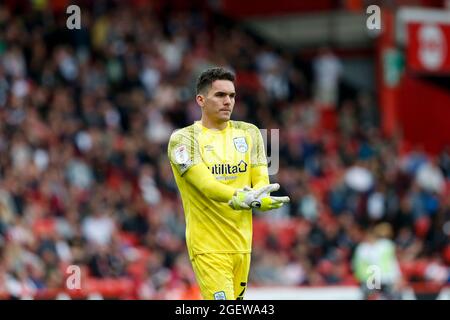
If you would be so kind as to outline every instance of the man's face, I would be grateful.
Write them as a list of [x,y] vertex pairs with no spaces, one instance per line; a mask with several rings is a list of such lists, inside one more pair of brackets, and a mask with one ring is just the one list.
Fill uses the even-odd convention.
[[203,115],[207,117],[211,121],[217,123],[229,121],[234,107],[235,101],[235,90],[233,82],[226,80],[215,80],[211,85],[211,86],[206,94],[201,94],[197,95],[197,100],[198,104],[202,107],[202,111]]

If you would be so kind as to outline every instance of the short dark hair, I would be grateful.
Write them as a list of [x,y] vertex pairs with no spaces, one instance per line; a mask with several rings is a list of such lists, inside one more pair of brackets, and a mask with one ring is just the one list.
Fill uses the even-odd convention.
[[214,81],[219,80],[228,80],[234,82],[235,80],[235,74],[232,72],[221,67],[213,67],[215,68],[210,68],[201,73],[197,81],[196,88],[196,93],[198,94],[209,88]]

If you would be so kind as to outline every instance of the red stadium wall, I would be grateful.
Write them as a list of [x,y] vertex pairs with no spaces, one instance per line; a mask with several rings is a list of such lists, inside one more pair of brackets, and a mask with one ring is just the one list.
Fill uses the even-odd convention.
[[398,91],[397,101],[398,123],[402,129],[404,139],[409,143],[415,145],[423,145],[426,151],[433,153],[440,152],[445,145],[450,145],[450,92],[429,83],[425,80],[407,76],[403,80]]
[[307,13],[330,10],[335,8],[336,2],[332,0],[299,1],[285,0],[280,0],[276,1],[270,0],[258,0],[256,6],[254,1],[230,0],[220,0],[221,6],[224,13],[235,18],[241,18],[253,16],[266,16],[283,14],[302,13]]
[[[384,7],[382,18],[383,22],[383,32],[376,42],[377,60],[377,73],[380,107],[383,129],[384,133],[391,137],[399,128],[403,135],[405,151],[410,147],[421,146],[428,152],[436,154],[442,150],[446,145],[450,145],[450,91],[440,87],[426,80],[424,76],[430,74],[428,71],[411,68],[411,57],[420,46],[412,47],[416,41],[411,40],[405,52],[399,51],[404,55],[409,54],[408,65],[404,70],[397,60],[389,64],[385,62],[386,52],[391,51],[398,52],[395,35],[395,12]],[[388,84],[388,70],[399,74]],[[413,33],[409,32],[410,38]],[[409,31],[413,30],[410,26]]]

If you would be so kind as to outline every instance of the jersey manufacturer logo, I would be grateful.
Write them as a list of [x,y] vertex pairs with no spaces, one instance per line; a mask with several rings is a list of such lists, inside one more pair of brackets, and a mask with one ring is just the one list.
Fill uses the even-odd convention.
[[235,147],[236,148],[238,152],[243,153],[247,152],[248,148],[248,146],[245,137],[237,137],[233,139]]

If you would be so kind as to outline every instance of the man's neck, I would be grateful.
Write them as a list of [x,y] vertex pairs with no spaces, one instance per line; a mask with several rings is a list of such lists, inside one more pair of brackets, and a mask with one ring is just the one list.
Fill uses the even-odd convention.
[[202,117],[200,121],[201,121],[202,126],[203,126],[209,129],[222,130],[226,128],[228,124],[228,121],[224,122],[217,123],[213,122],[208,119],[204,117]]

